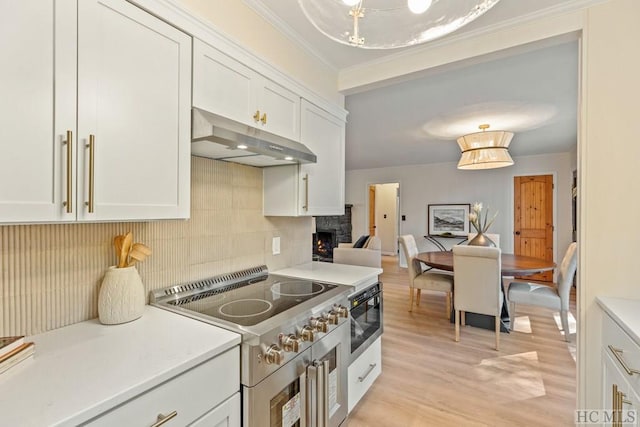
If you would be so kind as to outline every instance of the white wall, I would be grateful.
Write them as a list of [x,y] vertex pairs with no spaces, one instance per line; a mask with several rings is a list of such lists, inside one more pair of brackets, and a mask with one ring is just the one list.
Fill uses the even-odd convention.
[[599,408],[601,368],[600,311],[595,300],[597,295],[640,299],[640,285],[638,280],[639,236],[634,224],[628,231],[616,232],[610,225],[625,218],[634,217],[640,210],[637,160],[640,156],[640,146],[637,142],[640,126],[638,102],[640,98],[640,58],[637,46],[640,35],[640,0],[612,0],[588,9],[584,33],[583,54],[583,74],[581,128],[582,138],[578,153],[579,175],[578,199],[580,216],[578,240],[580,244],[578,302],[580,309],[578,337],[579,387],[579,406],[590,408]]
[[[397,213],[397,195],[398,183],[388,183],[386,184],[376,184],[376,198],[375,202],[376,216],[376,234],[381,240],[381,249],[382,253],[392,255],[397,254],[397,226],[398,222]],[[365,228],[369,225],[365,223]],[[368,216],[364,219],[367,220]]]
[[429,250],[437,249],[419,237],[427,233],[427,204],[472,203],[480,200],[493,211],[497,209],[499,214],[489,232],[501,234],[501,245],[504,252],[513,252],[513,176],[523,175],[553,174],[555,186],[554,197],[554,210],[556,230],[554,241],[554,259],[559,260],[571,241],[571,191],[572,169],[570,152],[549,155],[518,157],[514,158],[515,164],[511,167],[482,171],[461,171],[456,168],[456,163],[445,163],[347,171],[346,178],[346,202],[353,204],[352,213],[353,235],[365,234],[367,223],[368,184],[380,182],[400,182],[400,215],[406,215],[406,221],[401,221],[400,234],[413,234],[422,249]]

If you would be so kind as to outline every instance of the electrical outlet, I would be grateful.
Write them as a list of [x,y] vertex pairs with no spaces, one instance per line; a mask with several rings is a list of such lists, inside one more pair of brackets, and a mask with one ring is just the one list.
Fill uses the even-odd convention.
[[272,253],[273,255],[277,255],[280,254],[280,237],[273,237],[272,242]]

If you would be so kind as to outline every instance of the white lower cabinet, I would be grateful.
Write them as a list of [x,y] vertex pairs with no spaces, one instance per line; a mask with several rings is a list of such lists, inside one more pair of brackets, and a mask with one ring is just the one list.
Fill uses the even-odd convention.
[[103,426],[151,425],[165,418],[169,418],[164,425],[168,426],[184,426],[194,422],[199,426],[240,426],[239,380],[240,362],[239,347],[234,348],[179,375],[154,388],[143,393],[89,421],[85,425],[94,427]]
[[602,332],[602,386],[602,408],[606,409],[598,417],[600,422],[615,427],[640,425],[639,419],[640,409],[640,347],[608,314],[604,314]]
[[355,406],[368,390],[376,379],[382,372],[381,337],[377,338],[367,350],[366,350],[349,366],[348,373],[348,411],[351,412]]
[[240,427],[241,399],[240,393],[238,392],[221,404],[190,425],[193,427]]

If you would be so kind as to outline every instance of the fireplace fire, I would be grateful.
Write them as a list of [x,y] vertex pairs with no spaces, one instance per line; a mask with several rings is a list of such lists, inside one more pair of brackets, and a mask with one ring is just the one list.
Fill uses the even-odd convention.
[[315,235],[313,253],[318,256],[321,260],[325,260],[329,261],[332,260],[333,254],[333,249],[337,246],[336,239],[336,232],[332,230],[317,230]]

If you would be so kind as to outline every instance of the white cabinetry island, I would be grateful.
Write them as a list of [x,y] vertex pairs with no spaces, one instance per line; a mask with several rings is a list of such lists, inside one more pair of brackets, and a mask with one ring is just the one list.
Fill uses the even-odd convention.
[[158,421],[158,416],[166,417],[176,413],[167,425],[205,425],[240,426],[240,384],[239,351],[240,335],[232,332],[154,307],[146,306],[142,318],[125,324],[105,326],[95,319],[30,337],[25,340],[35,342],[35,356],[4,372],[0,378],[0,424],[16,426],[127,425],[152,425]]

